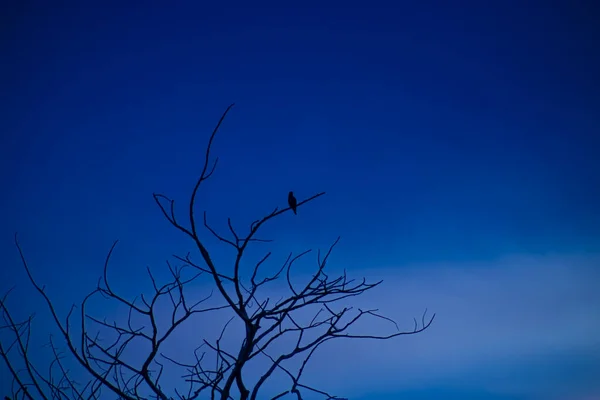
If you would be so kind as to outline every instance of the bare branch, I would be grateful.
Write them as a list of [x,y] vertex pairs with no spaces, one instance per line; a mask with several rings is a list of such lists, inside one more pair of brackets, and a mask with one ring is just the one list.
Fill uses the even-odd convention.
[[[201,170],[189,197],[183,226],[176,217],[175,200],[156,192],[153,198],[167,221],[191,240],[201,258],[174,255],[177,266],[167,261],[166,282],[148,267],[147,272],[151,287],[149,291],[130,298],[117,292],[109,279],[108,268],[118,241],[114,242],[107,253],[97,286],[68,311],[64,322],[60,320],[53,304],[45,290],[34,278],[16,235],[15,243],[30,283],[43,299],[67,351],[62,351],[52,336],[49,345],[53,359],[44,375],[32,362],[30,338],[33,315],[19,323],[12,317],[6,305],[7,294],[0,301],[0,309],[4,322],[0,329],[9,333],[11,341],[0,341],[0,355],[13,379],[15,399],[99,399],[107,389],[113,397],[127,400],[150,399],[169,399],[193,400],[202,398],[256,400],[266,396],[261,392],[266,382],[277,377],[275,371],[289,378],[288,384],[274,399],[290,396],[299,399],[308,392],[330,399],[342,399],[304,382],[305,372],[314,354],[327,342],[340,339],[383,340],[420,333],[429,328],[436,317],[426,318],[427,308],[412,330],[402,331],[393,319],[383,315],[376,309],[361,309],[349,305],[352,299],[378,287],[382,282],[348,277],[345,270],[337,276],[328,271],[328,264],[341,237],[336,238],[326,251],[316,250],[316,265],[302,281],[295,278],[295,266],[307,259],[312,248],[297,254],[290,253],[270,270],[268,266],[278,256],[270,250],[250,261],[247,255],[249,246],[261,246],[272,241],[259,236],[267,223],[291,209],[279,206],[280,200],[273,200],[266,210],[272,211],[251,223],[247,232],[236,229],[231,218],[227,218],[227,228],[209,224],[206,210],[201,223],[195,217],[199,190],[216,170],[219,158],[212,155],[213,141],[233,103],[224,112],[209,137]],[[198,228],[203,223],[202,235],[211,235],[232,251],[234,262],[226,268],[214,260]],[[176,332],[192,329],[194,340],[189,356],[193,358],[184,361],[168,350],[167,344],[178,340]],[[200,316],[227,309],[233,315],[214,338],[201,336],[203,324],[211,324],[214,320]],[[97,298],[126,309],[127,313],[115,320],[94,314],[88,305]],[[242,329],[242,338],[232,350],[223,338],[234,320]],[[71,377],[64,357],[72,358],[85,373],[83,384]],[[296,203],[299,208],[326,194],[321,191]],[[386,326],[375,333],[363,330],[378,320]],[[166,370],[179,371],[180,383],[165,378]],[[278,301],[266,288],[273,283],[279,283]],[[212,285],[207,295],[192,298],[192,294],[206,289],[206,284]],[[256,381],[251,381],[247,370],[260,373]],[[289,361],[294,359],[300,362],[292,368]],[[205,277],[205,285],[195,285]],[[255,361],[266,361],[267,365]]]

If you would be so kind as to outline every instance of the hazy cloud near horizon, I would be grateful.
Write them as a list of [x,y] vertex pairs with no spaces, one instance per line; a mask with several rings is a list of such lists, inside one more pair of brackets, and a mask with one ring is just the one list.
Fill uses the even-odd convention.
[[[385,279],[380,287],[361,298],[352,299],[351,303],[359,307],[379,309],[381,313],[395,319],[402,330],[412,330],[414,316],[419,321],[424,310],[436,314],[436,319],[428,330],[418,335],[397,338],[391,341],[338,340],[323,346],[312,359],[305,374],[305,382],[337,395],[360,399],[375,395],[379,392],[397,393],[441,387],[477,391],[498,396],[523,399],[575,399],[600,395],[600,385],[594,378],[600,371],[600,269],[600,255],[578,255],[513,256],[490,262],[450,263],[399,266],[366,270],[353,269],[347,272],[352,277],[367,277],[372,280]],[[228,316],[213,314],[198,325],[198,329],[183,328],[182,334],[166,345],[165,351],[172,356],[190,352],[205,335],[210,339],[219,332]],[[394,326],[375,322],[361,326],[361,330],[377,333],[384,327],[392,331]],[[224,343],[236,346],[236,334],[234,328],[225,335]],[[344,264],[334,255],[331,261],[330,277]],[[268,294],[278,298],[279,286],[273,286],[278,290]],[[297,271],[309,271],[308,265]],[[119,311],[113,308],[100,308],[105,310]]]
[[[383,390],[388,393],[433,388],[440,386],[524,399],[550,399],[568,396],[600,395],[600,385],[594,378],[600,371],[600,292],[597,288],[600,281],[600,255],[568,256],[549,255],[545,256],[511,256],[491,262],[453,263],[348,271],[351,277],[367,277],[372,280],[384,279],[382,286],[361,298],[351,299],[349,303],[364,308],[377,308],[385,315],[395,319],[402,330],[412,330],[414,317],[420,322],[423,311],[428,307],[428,314],[436,313],[435,321],[428,330],[418,335],[397,338],[391,341],[341,340],[331,342],[321,348],[312,359],[305,374],[305,382],[337,395],[358,398]],[[380,333],[383,328],[393,331],[395,326],[373,321],[360,326],[361,331]],[[343,265],[333,255],[330,276],[334,277],[336,267]],[[208,335],[218,334],[221,325],[215,322]],[[228,333],[224,341],[234,344],[235,333]],[[196,343],[197,335],[186,335],[187,339]],[[278,290],[268,294],[275,298],[282,294]]]
[[[339,375],[340,388],[354,383],[357,391],[368,391],[368,385],[397,389],[432,386],[443,384],[479,387],[488,391],[534,398],[591,390],[600,396],[600,385],[593,380],[580,382],[582,377],[573,377],[567,370],[572,363],[585,362],[591,376],[600,374],[600,292],[598,288],[600,259],[597,255],[575,256],[510,256],[494,262],[432,265],[410,268],[389,268],[369,272],[368,276],[385,278],[384,285],[367,299],[370,306],[377,306],[385,315],[394,317],[408,329],[412,326],[412,315],[418,318],[425,307],[438,315],[428,331],[416,336],[401,338],[394,342],[341,342],[325,348],[320,354],[323,359],[342,358],[328,376],[332,385]],[[360,369],[361,379],[351,379],[353,369]],[[352,351],[341,351],[343,345]],[[552,380],[542,378],[556,375]]]

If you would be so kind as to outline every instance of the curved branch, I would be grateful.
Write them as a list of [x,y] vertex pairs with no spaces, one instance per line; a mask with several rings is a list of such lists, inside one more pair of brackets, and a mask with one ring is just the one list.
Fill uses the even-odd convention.
[[215,169],[219,158],[217,157],[210,171],[208,171],[209,160],[213,141],[219,129],[227,114],[234,105],[234,102],[227,107],[214,129],[209,139],[205,154],[205,159],[202,171],[195,185],[190,198],[189,207],[189,216],[191,227],[191,231],[194,236],[197,236],[196,225],[194,215],[194,208],[196,196],[201,183],[211,176]]

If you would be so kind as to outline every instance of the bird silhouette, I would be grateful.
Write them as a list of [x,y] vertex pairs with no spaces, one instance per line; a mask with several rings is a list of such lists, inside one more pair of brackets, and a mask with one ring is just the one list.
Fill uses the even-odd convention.
[[291,190],[288,195],[288,203],[294,214],[297,214],[297,200],[294,196],[293,192]]

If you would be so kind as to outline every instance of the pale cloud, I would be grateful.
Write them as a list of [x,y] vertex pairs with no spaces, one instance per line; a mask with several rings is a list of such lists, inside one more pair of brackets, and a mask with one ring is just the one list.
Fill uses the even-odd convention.
[[[396,391],[444,385],[480,388],[492,393],[526,396],[536,398],[560,393],[566,387],[571,388],[569,376],[548,379],[524,378],[523,374],[543,375],[546,369],[554,373],[559,370],[565,358],[592,358],[591,368],[600,368],[600,269],[600,257],[595,255],[577,256],[549,256],[516,256],[494,261],[449,264],[401,266],[364,271],[352,270],[350,274],[357,277],[364,275],[374,280],[384,279],[382,286],[362,298],[352,300],[357,306],[380,309],[382,313],[397,320],[403,330],[413,329],[413,316],[419,320],[425,308],[437,314],[435,321],[427,331],[418,335],[401,337],[390,341],[356,341],[342,340],[325,345],[314,357],[305,375],[307,382],[339,395],[356,396],[373,392],[375,388]],[[360,328],[377,333],[384,328],[392,330],[393,326],[375,321]],[[600,390],[600,386],[586,380],[575,384],[587,386],[581,389]],[[239,332],[231,331],[224,344],[234,346]],[[200,329],[215,336],[218,323]],[[276,299],[281,293],[279,289],[268,294]],[[256,363],[257,374],[264,364]],[[289,343],[282,342],[281,349]]]
[[[596,256],[566,257],[550,256],[536,257],[521,257],[515,256],[488,263],[450,264],[389,268],[369,272],[368,276],[385,278],[384,285],[365,300],[368,305],[379,305],[383,313],[403,321],[407,329],[412,325],[411,316],[419,316],[425,306],[438,315],[429,330],[419,335],[401,338],[393,342],[368,342],[338,343],[322,350],[320,357],[324,360],[342,358],[325,383],[340,390],[352,385],[355,391],[365,392],[374,386],[400,390],[407,387],[434,385],[463,379],[488,369],[491,373],[499,367],[507,371],[506,385],[485,381],[485,376],[478,378],[490,391],[502,391],[511,382],[510,375],[511,366],[535,364],[537,360],[566,355],[592,357],[597,361],[592,367],[600,370],[600,264],[600,258]],[[565,382],[545,381],[546,387],[531,387],[526,382],[515,382],[510,392],[552,392],[553,386],[563,387]]]
[[[384,279],[383,285],[363,297],[351,300],[355,305],[366,308],[379,308],[381,313],[397,320],[402,330],[412,330],[414,316],[419,320],[425,308],[437,314],[433,325],[421,334],[396,338],[390,341],[334,341],[322,347],[312,360],[305,374],[306,382],[335,394],[355,398],[380,391],[394,392],[444,386],[459,389],[480,389],[497,395],[529,399],[600,399],[600,385],[592,378],[594,369],[600,372],[600,255],[565,256],[546,255],[542,256],[515,256],[493,261],[429,265],[394,266],[377,269],[348,271],[352,277],[366,276],[373,280]],[[230,315],[218,313],[202,316],[179,332],[163,349],[171,356],[186,355],[205,338],[215,339]],[[232,324],[222,343],[235,352],[242,328]],[[360,328],[377,333],[383,328],[394,330],[393,326],[375,321]],[[584,360],[582,372],[575,376],[566,369],[578,359]],[[250,378],[256,378],[266,365],[264,360],[255,363]],[[268,295],[278,299],[283,286],[274,285]],[[289,383],[284,379],[277,379],[271,389]],[[124,310],[102,308],[126,317]],[[199,297],[208,291],[200,285],[196,290]],[[179,380],[169,374],[164,377],[174,383]],[[342,264],[332,260],[332,269]],[[280,349],[290,343],[281,342]]]

